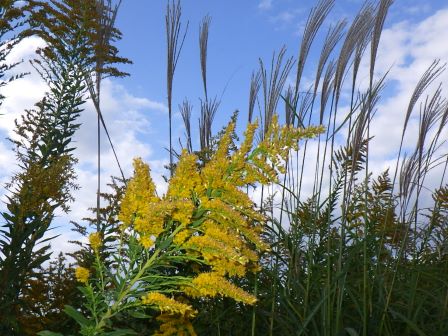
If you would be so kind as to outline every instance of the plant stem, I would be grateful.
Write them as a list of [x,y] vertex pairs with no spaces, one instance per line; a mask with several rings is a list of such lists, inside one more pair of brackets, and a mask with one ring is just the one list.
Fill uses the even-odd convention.
[[136,282],[140,280],[140,279],[148,268],[153,264],[155,260],[159,255],[161,251],[160,249],[156,249],[150,259],[148,259],[144,265],[131,281],[130,281],[128,285],[120,294],[118,298],[110,308],[106,312],[98,323],[95,328],[95,333],[100,332],[105,325],[106,321],[116,314],[120,305],[132,289]]

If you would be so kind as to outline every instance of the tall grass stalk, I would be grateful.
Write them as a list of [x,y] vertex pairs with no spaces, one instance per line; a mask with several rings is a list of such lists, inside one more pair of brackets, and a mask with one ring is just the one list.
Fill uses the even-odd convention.
[[166,37],[167,47],[167,96],[169,119],[169,136],[170,176],[173,174],[173,161],[174,155],[172,143],[172,99],[174,76],[176,68],[183,45],[188,29],[188,21],[186,27],[183,33],[181,32],[182,28],[182,24],[181,20],[182,10],[180,0],[175,3],[174,0],[170,3],[168,3],[165,18]]
[[[273,225],[270,234],[274,256],[267,257],[267,275],[271,291],[265,299],[270,308],[264,312],[269,318],[269,334],[326,335],[404,335],[448,332],[448,322],[446,318],[429,325],[430,311],[441,317],[446,310],[447,279],[443,270],[447,267],[443,254],[435,254],[436,241],[444,239],[438,231],[444,224],[441,214],[440,192],[446,184],[444,170],[439,164],[446,164],[446,148],[441,136],[446,130],[447,106],[439,86],[431,95],[431,86],[445,68],[436,60],[422,76],[410,98],[409,105],[403,116],[404,120],[395,166],[375,177],[371,168],[372,127],[382,91],[387,83],[387,74],[376,74],[377,57],[384,25],[392,0],[383,0],[376,4],[366,3],[346,31],[346,21],[341,21],[329,29],[322,47],[314,82],[309,89],[302,90],[301,86],[306,57],[319,28],[332,6],[332,1],[321,1],[310,13],[298,58],[295,86],[278,93],[285,105],[285,121],[306,126],[316,122],[325,123],[328,131],[315,141],[307,140],[299,153],[291,153],[278,195],[263,191],[261,204],[271,197],[278,206],[279,212],[274,211],[271,220]],[[418,121],[419,131],[415,151],[404,155],[408,127],[419,100],[421,104]],[[433,190],[434,206],[424,208],[427,181],[434,185],[435,169],[442,170],[438,190]],[[266,96],[275,101],[266,85],[266,75],[262,69],[263,106],[269,106]],[[257,326],[252,325],[252,335],[261,330],[263,315],[258,308]],[[314,182],[305,184],[307,173],[314,164]],[[265,108],[262,120],[265,126],[269,121],[270,108]],[[442,295],[437,298],[425,291],[432,286]],[[366,74],[369,82],[366,88],[361,89]],[[259,281],[257,291],[265,293]]]

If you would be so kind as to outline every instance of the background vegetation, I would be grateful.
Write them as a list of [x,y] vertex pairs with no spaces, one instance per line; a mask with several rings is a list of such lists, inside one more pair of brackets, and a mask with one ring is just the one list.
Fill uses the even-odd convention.
[[[247,115],[237,117],[250,122],[259,114],[259,130],[256,136],[257,143],[263,143],[277,112],[284,124],[298,128],[324,124],[326,131],[313,140],[306,140],[298,150],[291,150],[278,184],[269,186],[253,183],[242,189],[257,205],[258,211],[269,218],[262,238],[271,247],[262,255],[258,271],[240,278],[229,277],[234,284],[257,297],[254,307],[222,297],[211,300],[195,299],[190,303],[199,312],[192,323],[198,335],[448,335],[448,187],[445,174],[448,161],[445,142],[448,106],[437,79],[446,66],[437,60],[422,74],[406,109],[401,140],[393,166],[378,175],[373,175],[369,164],[372,138],[371,125],[388,76],[376,78],[377,53],[391,0],[366,3],[351,23],[344,20],[332,24],[320,46],[314,39],[335,3],[331,0],[320,0],[311,11],[304,30],[297,59],[287,58],[285,49],[276,52],[268,63],[261,61],[250,82]],[[101,79],[108,76],[124,76],[114,65],[128,62],[112,44],[121,36],[113,24],[119,7],[106,0],[69,0],[29,1],[24,7],[18,0],[2,1],[0,9],[1,55],[1,80],[13,76],[14,64],[4,64],[7,53],[23,38],[35,33],[47,42],[47,46],[38,52],[33,65],[48,85],[48,94],[16,123],[17,138],[14,142],[19,172],[11,178],[1,234],[0,275],[0,333],[7,335],[33,335],[43,330],[76,335],[80,324],[63,312],[67,304],[83,314],[89,314],[73,268],[62,255],[50,261],[50,241],[42,238],[50,230],[56,208],[68,210],[71,192],[76,186],[71,138],[78,128],[77,119],[87,99],[92,99],[98,115],[98,128],[106,126],[101,114]],[[95,258],[100,258],[107,268],[117,254],[116,241],[120,233],[118,216],[127,180],[122,176],[111,180],[111,194],[98,191],[98,197],[104,197],[106,206],[100,209],[99,200],[87,227],[73,223],[75,230],[86,237],[92,230],[101,234],[104,242],[99,252],[78,241],[79,250],[73,254],[76,264],[96,273]],[[211,18],[207,17],[201,22],[199,36],[200,60],[204,94],[201,105],[199,127],[200,148],[193,148],[191,120],[192,108],[187,99],[179,108],[183,118],[186,137],[180,144],[187,152],[197,154],[197,168],[205,167],[215,153],[224,132],[213,134],[212,127],[220,102],[218,97],[212,98],[207,89],[207,44]],[[166,16],[167,60],[167,85],[170,131],[172,126],[174,78],[188,24],[183,24],[180,2],[168,4]],[[121,334],[149,335],[158,331],[157,312],[149,308],[143,314],[117,314],[109,330],[122,329]],[[409,119],[419,117],[418,138],[413,152],[405,153],[402,147],[409,129]],[[312,47],[320,50],[314,83],[305,83],[303,74]],[[181,150],[174,147],[170,132],[170,163],[167,176],[173,175]],[[174,273],[189,275],[189,265],[180,262]],[[312,193],[305,193],[304,183],[312,180]],[[159,274],[170,274],[172,265],[164,265]],[[427,191],[428,180],[438,188]],[[312,165],[314,176],[305,174]],[[234,144],[238,144],[238,135],[233,133]],[[368,74],[361,73],[367,63]]]

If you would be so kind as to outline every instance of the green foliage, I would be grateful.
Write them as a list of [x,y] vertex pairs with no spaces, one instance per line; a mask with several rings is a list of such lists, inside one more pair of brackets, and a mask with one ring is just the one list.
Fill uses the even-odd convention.
[[[367,3],[349,26],[343,21],[330,28],[322,48],[312,89],[302,88],[302,77],[310,48],[335,1],[320,0],[310,14],[299,51],[295,85],[283,94],[285,81],[295,63],[291,58],[284,63],[285,48],[272,60],[270,74],[261,61],[260,71],[251,82],[249,121],[258,100],[262,118],[259,148],[244,159],[267,163],[246,171],[229,159],[238,151],[236,131],[211,134],[211,126],[219,101],[207,98],[207,44],[210,19],[206,18],[201,25],[200,50],[205,99],[201,106],[200,132],[201,148],[195,153],[191,141],[191,106],[185,103],[182,111],[186,128],[188,153],[195,163],[185,169],[181,180],[176,173],[170,183],[178,186],[162,200],[151,193],[156,188],[140,182],[128,187],[127,216],[118,217],[125,181],[112,180],[112,193],[101,193],[107,205],[98,210],[99,217],[87,220],[89,227],[75,223],[75,231],[86,237],[91,226],[98,232],[73,255],[78,265],[75,276],[84,284],[78,293],[74,288],[74,270],[61,257],[46,269],[40,267],[49,254],[48,247],[40,245],[58,207],[67,210],[74,182],[72,149],[70,143],[87,88],[95,104],[99,107],[99,77],[125,75],[112,65],[127,62],[111,44],[122,36],[111,24],[116,14],[110,1],[49,0],[29,2],[32,28],[24,34],[38,33],[48,44],[33,64],[49,85],[50,91],[34,110],[28,111],[17,125],[16,151],[20,170],[12,179],[1,239],[2,253],[0,276],[4,285],[0,298],[0,332],[28,334],[44,329],[38,335],[51,336],[80,332],[84,335],[149,335],[160,327],[158,334],[176,334],[181,330],[193,334],[185,316],[169,311],[184,304],[198,311],[193,323],[199,335],[448,335],[448,187],[445,174],[448,163],[441,139],[448,119],[448,109],[439,89],[422,104],[419,116],[419,132],[415,151],[403,159],[403,145],[411,115],[420,97],[443,69],[435,61],[425,72],[410,99],[395,167],[374,175],[371,168],[372,134],[370,128],[385,80],[374,78],[378,46],[391,0],[380,0],[377,6]],[[213,298],[192,294],[196,277],[229,265],[236,268],[245,263],[244,246],[270,245],[261,256],[260,268],[250,267],[255,273],[222,277],[221,282],[257,296],[257,304],[252,307],[222,295]],[[316,157],[307,152],[308,141],[300,152],[273,146],[274,136],[268,130],[280,98],[284,99],[286,124],[299,127],[309,126],[314,119],[326,124],[326,132],[314,142]],[[171,128],[172,79],[183,40],[180,34],[180,2],[168,7],[167,30],[169,44],[168,95]],[[246,220],[249,213],[269,219],[259,242],[243,226],[230,230],[232,239],[207,235],[210,217],[217,222],[215,229],[221,230],[235,218],[235,210]],[[260,208],[250,200],[242,213],[239,203],[267,180],[249,179],[250,174],[272,174],[271,165],[284,165],[286,170],[279,188],[261,188]],[[15,1],[6,1],[0,11],[2,40],[23,22],[23,13],[14,9]],[[439,187],[432,193],[433,205],[421,207],[430,170],[446,161]],[[232,181],[198,191],[205,183],[198,183],[193,173],[213,166],[214,182],[227,178]],[[365,53],[370,60],[367,90],[358,73]],[[183,167],[182,155],[177,164],[173,162],[173,148],[170,140],[170,172]],[[224,209],[207,208],[208,202],[224,199]],[[156,303],[150,294],[164,294],[163,301]],[[270,155],[273,149],[283,149],[283,157]],[[225,136],[226,150],[220,150],[218,144]],[[245,245],[233,246],[241,234]],[[0,77],[11,68],[0,66]],[[311,181],[311,191],[306,192],[305,180]],[[312,177],[303,174],[311,164]],[[236,193],[229,192],[234,185],[240,187]],[[181,212],[189,201],[193,207]],[[253,219],[251,230],[259,223]]]
[[[32,0],[33,9],[30,22],[34,33],[48,43],[52,47],[42,49],[43,53],[48,60],[56,63],[62,60],[71,60],[79,66],[83,78],[93,73],[97,73],[104,77],[112,76],[117,77],[127,76],[127,74],[117,69],[115,64],[130,63],[130,61],[118,55],[118,49],[112,44],[121,38],[121,32],[113,26],[116,13],[110,1],[90,0],[60,0],[40,1]],[[72,52],[75,47],[76,52]]]
[[[24,7],[17,7],[17,1],[4,1],[0,10],[2,39],[6,33],[22,26],[22,17],[28,14],[31,28],[23,31],[21,36],[38,35],[47,43],[45,47],[37,51],[39,57],[31,63],[48,85],[49,89],[44,98],[37,104],[35,109],[27,111],[20,121],[16,121],[16,136],[13,140],[20,171],[14,175],[8,188],[10,193],[7,204],[8,211],[1,214],[5,220],[0,241],[2,248],[2,255],[0,261],[0,279],[4,285],[0,298],[0,318],[3,332],[14,334],[20,333],[17,316],[22,315],[24,294],[28,282],[33,278],[35,270],[45,261],[49,259],[49,245],[42,245],[52,238],[43,238],[53,220],[55,210],[59,208],[67,212],[71,198],[71,190],[77,187],[74,181],[75,176],[73,167],[76,161],[72,154],[73,149],[71,145],[72,137],[79,126],[76,122],[82,110],[82,106],[86,100],[87,87],[91,88],[91,76],[93,72],[99,76],[124,76],[111,64],[129,62],[118,56],[118,50],[110,43],[120,38],[120,32],[107,23],[113,22],[111,6],[102,1],[29,1]],[[2,41],[2,58],[6,56],[18,40],[12,36],[8,46]],[[3,66],[2,72],[9,70],[12,66]]]
[[[20,78],[25,75],[24,73],[13,75],[8,78],[6,74],[21,62],[18,62],[10,64],[6,63],[6,59],[12,50],[20,41],[22,37],[21,35],[17,35],[17,30],[25,26],[27,19],[25,13],[25,9],[28,5],[21,4],[21,1],[15,0],[2,0],[0,3],[0,89],[4,87],[10,81]],[[0,92],[0,105],[5,97]]]
[[[76,41],[74,45],[67,46],[66,53],[60,55],[56,63],[43,54],[34,64],[48,84],[50,90],[34,109],[27,111],[20,121],[15,122],[17,139],[12,140],[15,145],[15,150],[20,170],[11,180],[7,205],[8,212],[2,213],[5,223],[0,243],[2,247],[3,256],[0,261],[0,276],[5,286],[1,297],[0,308],[4,325],[13,324],[16,319],[13,315],[19,312],[16,307],[19,303],[26,281],[32,276],[33,270],[49,259],[49,245],[41,245],[38,249],[34,248],[39,244],[45,243],[48,239],[43,239],[54,217],[54,211],[58,208],[68,211],[68,203],[71,199],[70,190],[76,187],[74,180],[75,176],[73,166],[76,160],[71,153],[73,149],[70,145],[73,134],[80,126],[75,122],[82,110],[82,105],[85,101],[85,87],[82,76],[83,70],[77,62],[78,53]],[[47,49],[52,50],[50,44]]]
[[66,302],[77,302],[81,300],[81,296],[77,289],[77,283],[75,277],[74,270],[71,265],[67,265],[67,261],[61,252],[57,259],[51,261],[45,268],[41,267],[35,271],[34,277],[27,282],[23,294],[21,314],[18,321],[21,327],[21,331],[23,335],[34,335],[38,332],[47,328],[57,332],[62,332],[65,336],[68,330],[73,334],[79,329],[74,321],[68,316],[63,313]]
[[42,239],[53,219],[55,210],[59,208],[68,211],[68,203],[71,199],[70,190],[75,187],[73,166],[76,160],[71,153],[73,148],[69,146],[73,135],[79,125],[75,122],[82,110],[81,106],[84,102],[84,86],[74,63],[69,63],[60,68],[50,68],[54,75],[61,75],[60,80],[48,77],[51,90],[41,102],[36,105],[36,109],[27,111],[20,122],[16,122],[16,131],[18,139],[12,141],[16,146],[15,150],[21,171],[13,177],[9,187],[10,194],[7,205],[8,211],[2,214],[5,221],[1,242],[4,256],[0,262],[1,268],[1,278],[6,285],[5,294],[2,298],[1,310],[5,312],[5,318],[12,302],[17,302],[26,279],[31,275],[34,268],[40,266],[49,256],[48,251],[49,245],[33,250],[38,243],[45,243]]
[[[109,256],[110,261],[104,260],[100,254],[103,243],[100,231],[89,235],[89,243],[95,254],[94,271],[81,266],[76,269],[77,280],[85,285],[80,288],[84,298],[85,315],[69,305],[64,311],[81,326],[81,335],[107,335],[112,332],[126,332],[117,328],[123,315],[146,317],[150,322],[155,320],[155,310],[162,313],[156,318],[160,323],[160,334],[173,333],[184,331],[191,335],[196,335],[189,320],[198,313],[189,302],[193,299],[206,302],[216,297],[228,297],[242,304],[255,304],[256,298],[236,285],[230,279],[241,279],[258,268],[258,252],[263,250],[265,245],[260,238],[265,219],[260,215],[247,195],[240,190],[250,184],[259,183],[267,184],[275,181],[283,163],[274,159],[284,156],[285,148],[292,148],[299,139],[311,137],[321,131],[320,127],[311,127],[305,130],[279,126],[275,117],[267,133],[267,139],[252,150],[252,144],[256,127],[255,123],[248,126],[245,140],[238,149],[233,142],[235,124],[230,123],[219,142],[218,148],[209,162],[202,166],[198,165],[198,157],[185,151],[180,158],[175,174],[170,181],[167,193],[161,199],[155,194],[155,187],[149,175],[149,167],[139,159],[135,160],[135,176],[130,180],[121,203],[119,217],[121,224],[116,230],[120,233],[118,245]],[[272,147],[265,147],[268,141]]]
[[[373,179],[369,163],[373,135],[370,128],[385,80],[385,76],[375,82],[374,73],[377,51],[385,18],[392,1],[382,0],[377,7],[365,5],[345,34],[343,23],[328,32],[319,63],[314,92],[293,87],[286,102],[286,120],[299,125],[309,123],[318,116],[322,123],[328,120],[327,131],[317,142],[317,155],[312,157],[306,151],[290,156],[279,201],[279,192],[262,189],[260,202],[273,225],[267,228],[266,239],[271,245],[271,253],[264,254],[261,272],[237,282],[241,287],[256,290],[258,302],[254,309],[240,306],[225,300],[203,303],[194,328],[203,335],[425,335],[444,335],[448,332],[447,221],[446,152],[440,151],[435,155],[442,129],[446,127],[448,112],[438,90],[427,99],[420,116],[419,136],[415,151],[405,160],[400,147],[393,176],[386,170]],[[297,72],[298,86],[310,45],[333,1],[320,1],[311,13],[303,38]],[[435,61],[423,75],[411,98],[402,132],[406,133],[409,118],[418,99],[443,69]],[[418,206],[426,197],[422,192],[429,170],[440,162],[445,162],[439,186],[433,193],[433,205],[423,209]],[[370,43],[370,77],[367,92],[359,93],[358,73],[359,64]],[[340,116],[342,86],[347,74],[352,75],[349,113]],[[342,41],[342,49],[335,61],[328,62],[338,41]],[[307,195],[302,188],[302,179],[312,180],[312,190]],[[316,165],[312,176],[304,176],[305,165]],[[278,65],[274,72],[279,74],[288,67]],[[322,92],[317,91],[321,82]]]
[[[99,229],[99,233],[102,238],[103,243],[99,249],[100,259],[108,265],[112,258],[111,253],[116,250],[117,245],[120,239],[119,224],[118,216],[120,209],[119,205],[125,191],[125,186],[127,182],[112,176],[111,181],[108,185],[111,191],[100,193],[104,204],[99,210],[100,216],[100,221],[98,225],[96,217],[83,218],[83,221],[87,224],[72,222],[73,226],[72,230],[83,237],[88,237],[90,231]],[[77,240],[70,242],[79,246],[79,249],[73,253],[69,254],[76,262],[80,266],[93,270],[93,266],[95,258],[94,252],[90,245]],[[91,214],[96,214],[97,208],[90,208]]]

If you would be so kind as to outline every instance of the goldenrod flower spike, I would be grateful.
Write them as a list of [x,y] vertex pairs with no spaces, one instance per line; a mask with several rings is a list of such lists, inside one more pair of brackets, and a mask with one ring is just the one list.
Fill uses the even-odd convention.
[[291,125],[280,126],[278,122],[278,115],[274,115],[271,123],[263,139],[257,146],[256,153],[252,159],[253,161],[268,178],[269,182],[277,182],[277,173],[285,173],[284,163],[287,159],[291,150],[298,150],[298,141],[303,139],[312,138],[323,132],[325,127],[321,126],[312,126],[305,128],[296,128]]
[[148,249],[154,245],[154,241],[151,237],[146,235],[141,235],[139,239],[140,244],[146,249]]
[[75,273],[76,278],[78,282],[84,283],[86,284],[88,283],[89,275],[90,274],[89,270],[83,267],[80,266],[76,268]]
[[178,222],[186,227],[190,224],[192,215],[195,208],[195,206],[191,200],[192,199],[188,199],[184,200],[174,201],[174,207],[172,215],[172,220]]
[[185,317],[194,317],[197,313],[190,305],[183,303],[179,302],[172,298],[170,298],[161,293],[157,292],[151,292],[141,298],[143,305],[152,305],[156,306],[163,313],[174,314],[172,315],[178,314]]
[[[131,225],[140,235],[149,237],[153,236],[157,238],[160,233],[164,231],[164,221],[167,216],[171,214],[173,206],[170,202],[160,200],[155,191],[155,186],[151,178],[149,166],[139,158],[134,160],[134,177],[130,180],[124,197],[121,204],[121,210],[119,216],[119,220],[123,222],[125,228]],[[142,242],[147,249],[149,241],[145,238]]]
[[98,232],[94,232],[96,233],[91,233],[89,236],[89,243],[92,249],[96,252],[98,252],[100,247],[102,246],[102,241],[101,234]]
[[155,186],[151,178],[149,166],[143,162],[140,158],[134,159],[134,177],[129,181],[124,198],[121,203],[121,209],[118,218],[122,222],[127,226],[131,225],[136,219],[141,218],[148,209],[150,203],[158,200],[155,191]]
[[240,288],[236,286],[231,283],[225,278],[216,273],[202,273],[195,278],[192,282],[191,287],[184,287],[185,294],[186,293],[193,297],[207,297],[225,296],[233,299],[237,301],[252,305],[256,303],[256,298],[252,295],[246,292]]
[[204,189],[201,178],[199,174],[197,163],[198,159],[196,155],[188,153],[186,150],[183,150],[174,174],[170,181],[167,193],[167,199],[186,199],[191,198],[193,192],[198,194],[202,193]]
[[157,321],[161,322],[159,329],[153,336],[198,336],[194,330],[190,320],[188,318],[180,316],[162,313],[158,318],[157,316]]

